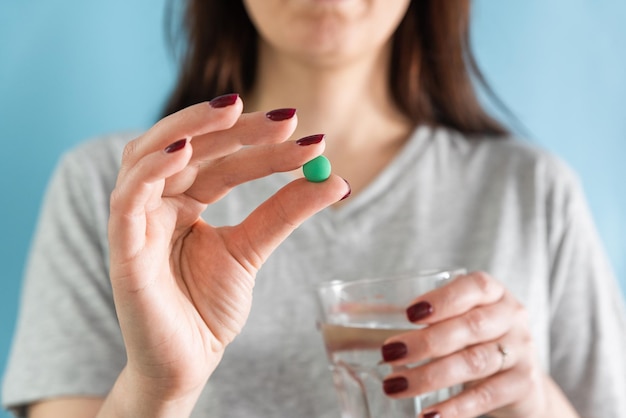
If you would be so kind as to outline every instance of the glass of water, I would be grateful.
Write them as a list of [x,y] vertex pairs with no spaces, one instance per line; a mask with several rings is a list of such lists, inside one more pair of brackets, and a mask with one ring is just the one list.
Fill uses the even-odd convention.
[[319,324],[326,348],[336,390],[339,400],[342,418],[415,418],[424,408],[444,400],[460,392],[461,387],[457,386],[407,399],[392,399],[383,392],[382,383],[385,377],[393,372],[400,371],[408,366],[391,366],[382,361],[381,348],[385,340],[397,334],[418,328],[418,326],[409,322],[405,311],[418,296],[443,285],[458,275],[466,272],[462,269],[423,272],[405,276],[325,282],[317,286],[317,298],[319,309]]

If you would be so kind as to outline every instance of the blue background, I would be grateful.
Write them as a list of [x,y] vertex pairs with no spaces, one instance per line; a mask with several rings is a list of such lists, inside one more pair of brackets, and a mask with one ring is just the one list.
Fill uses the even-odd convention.
[[[147,127],[154,121],[173,82],[175,67],[166,45],[163,29],[164,0],[148,0],[93,2],[36,0],[10,1],[0,1],[0,181],[1,190],[0,243],[0,373],[4,370],[18,304],[22,270],[45,186],[60,154],[80,141],[115,130]],[[602,238],[618,275],[622,289],[626,292],[626,171],[626,53],[626,3],[622,0],[477,0],[474,11],[474,42],[479,62],[494,89],[517,116],[533,141],[551,150],[570,164],[580,175]]]

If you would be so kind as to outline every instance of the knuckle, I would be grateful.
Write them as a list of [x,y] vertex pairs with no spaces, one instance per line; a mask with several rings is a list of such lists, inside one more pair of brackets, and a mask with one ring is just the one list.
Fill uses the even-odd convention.
[[419,388],[423,391],[430,391],[437,387],[437,377],[439,374],[431,367],[426,366],[420,374],[419,384]]
[[136,152],[137,147],[137,143],[136,140],[131,140],[124,146],[122,154],[122,163],[123,165],[127,165],[130,161],[132,161]]
[[536,368],[530,363],[532,362],[522,362],[519,364],[518,371],[521,373],[525,376],[527,381],[531,382],[536,380],[539,374],[540,373],[536,373]]
[[529,374],[528,386],[529,391],[534,391],[538,389],[542,389],[543,383],[543,375],[537,368],[533,368],[531,372]]
[[462,409],[458,402],[452,401],[448,401],[445,405],[445,415],[443,415],[447,418],[458,418],[463,416],[461,409]]
[[276,216],[280,222],[285,225],[292,230],[296,229],[298,225],[293,221],[285,204],[281,198],[277,198],[274,206],[275,212],[274,210]]
[[515,372],[517,376],[518,381],[519,389],[525,393],[533,393],[537,391],[542,389],[543,381],[543,377],[542,373],[535,367],[528,362],[517,363]]
[[529,312],[528,311],[525,306],[521,304],[517,304],[517,305],[514,312],[514,316],[522,323],[528,323],[530,318]]
[[474,309],[465,315],[465,322],[466,326],[475,337],[483,335],[487,327],[488,327],[489,319],[482,310],[478,309]]
[[241,171],[235,170],[232,169],[232,163],[231,165],[226,157],[221,157],[214,160],[209,163],[206,163],[205,167],[216,173],[220,172],[218,180],[222,187],[226,190],[230,190],[235,187],[241,183]]
[[485,411],[490,410],[492,405],[494,404],[495,394],[493,386],[490,384],[486,383],[476,387],[472,389],[476,410],[481,410]]
[[110,195],[109,202],[110,209],[112,213],[116,212],[121,208],[123,200],[123,195],[119,187],[116,187],[111,193]]
[[463,359],[467,367],[469,373],[473,376],[484,376],[489,365],[489,361],[490,357],[486,349],[482,346],[475,346],[467,349],[462,352]]
[[424,358],[430,358],[435,357],[438,349],[437,339],[433,333],[429,331],[427,327],[421,334],[420,352]]
[[453,307],[457,306],[459,302],[458,303],[459,297],[457,289],[450,286],[445,286],[439,289],[438,289],[440,301],[440,305],[444,307]]
[[526,353],[535,353],[536,346],[535,345],[535,341],[532,333],[530,329],[526,323],[521,323],[516,327],[515,331],[515,337],[517,340],[517,347],[523,347]]
[[482,271],[478,271],[471,275],[473,279],[475,286],[479,289],[481,293],[485,294],[489,294],[493,293],[495,287],[495,283],[491,276],[486,273]]
[[526,347],[526,352],[529,353],[536,353],[537,351],[536,352],[537,347],[536,347],[534,339],[530,331],[531,330],[526,329],[522,334],[520,338],[521,340],[521,344],[519,345],[522,345]]

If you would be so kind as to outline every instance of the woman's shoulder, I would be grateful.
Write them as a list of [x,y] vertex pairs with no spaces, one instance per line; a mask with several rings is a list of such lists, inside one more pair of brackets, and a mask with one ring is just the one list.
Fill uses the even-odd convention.
[[549,187],[578,187],[578,176],[569,164],[558,155],[532,140],[513,135],[495,138],[491,137],[468,138],[459,133],[448,132],[450,146],[456,149],[456,154],[470,166],[480,167],[488,177],[496,177],[501,176],[520,179],[533,183],[537,186],[541,185]]
[[[56,174],[61,176],[73,178],[73,181],[82,182],[95,178],[104,179],[115,179],[120,169],[122,155],[124,148],[127,143],[138,135],[136,132],[119,132],[87,139],[77,144],[63,152],[59,159],[56,169]],[[109,183],[112,181],[105,181]]]
[[65,151],[59,158],[52,178],[53,182],[60,183],[63,188],[70,189],[76,192],[93,194],[99,192],[109,194],[115,184],[120,167],[122,155],[125,145],[138,134],[131,132],[121,132],[92,138],[83,141]]

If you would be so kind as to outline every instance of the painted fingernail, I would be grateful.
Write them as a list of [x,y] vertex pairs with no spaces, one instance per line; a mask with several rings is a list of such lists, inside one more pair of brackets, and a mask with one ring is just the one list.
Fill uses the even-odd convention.
[[347,198],[351,195],[352,189],[351,191],[351,187],[349,183],[346,179],[343,179],[345,183],[346,183],[348,187],[348,192],[339,200],[341,201]]
[[429,412],[424,415],[424,418],[441,418],[441,415],[437,412]]
[[408,380],[403,377],[398,377],[384,380],[383,385],[384,392],[389,395],[399,393],[405,391],[408,387]]
[[186,146],[187,140],[186,138],[177,141],[167,146],[164,150],[167,153],[173,153],[182,149]]
[[406,312],[408,317],[409,321],[414,322],[418,321],[427,317],[432,314],[434,310],[431,304],[425,301],[422,301],[408,308]]
[[228,94],[216,97],[217,98],[212,99],[209,103],[213,108],[223,108],[235,104],[239,96],[238,94],[234,93],[232,94]]
[[406,356],[408,351],[407,347],[404,343],[400,342],[394,342],[382,346],[382,355],[383,359],[387,362],[396,360],[402,358]]
[[290,119],[294,116],[296,112],[296,108],[280,108],[282,109],[277,109],[267,112],[266,115],[267,118],[273,121],[281,121]]
[[301,146],[306,146],[316,144],[320,142],[324,139],[325,135],[323,134],[315,134],[305,137],[301,138],[297,140],[296,139],[296,144],[300,145]]

